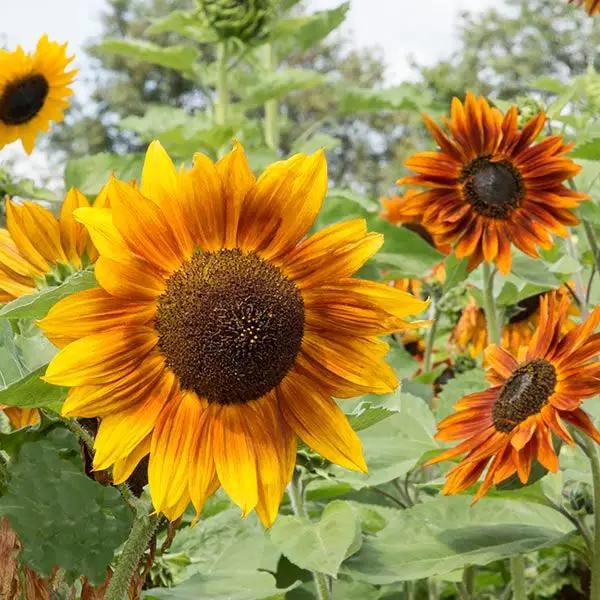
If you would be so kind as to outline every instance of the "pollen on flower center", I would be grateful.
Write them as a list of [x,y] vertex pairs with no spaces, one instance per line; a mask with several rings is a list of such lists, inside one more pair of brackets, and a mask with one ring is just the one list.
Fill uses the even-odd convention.
[[539,413],[554,390],[557,380],[556,371],[553,365],[544,359],[535,359],[518,367],[505,382],[495,403],[492,410],[492,417],[494,425],[497,431],[508,433],[530,416]]
[[216,252],[197,253],[168,279],[165,292],[159,297],[155,326],[159,335],[159,347],[169,366],[177,376],[183,389],[192,390],[210,402],[222,404],[239,404],[257,399],[278,385],[293,365],[300,348],[304,331],[304,304],[299,290],[278,268],[254,254],[244,254],[236,249],[223,249]]
[[517,170],[509,164],[504,162],[492,162],[486,157],[481,157],[474,160],[464,168],[461,178],[465,197],[477,212],[485,216],[500,219],[507,218],[512,209],[516,208],[524,194],[524,190],[521,177]]
[[39,74],[35,74],[21,80],[10,83],[6,86],[0,98],[0,120],[8,125],[17,125],[25,123],[29,121],[36,116],[43,106],[49,91],[49,86],[45,77]]

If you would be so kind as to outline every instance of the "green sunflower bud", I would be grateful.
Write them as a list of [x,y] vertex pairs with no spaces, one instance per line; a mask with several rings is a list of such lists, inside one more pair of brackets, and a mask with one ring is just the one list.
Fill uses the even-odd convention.
[[545,111],[545,107],[543,103],[532,98],[528,97],[517,97],[517,104],[519,113],[518,122],[518,127],[523,127],[528,121],[539,113]]
[[246,43],[263,39],[268,35],[270,22],[274,11],[273,0],[198,0],[198,5],[208,24],[217,34],[221,40],[236,38]]

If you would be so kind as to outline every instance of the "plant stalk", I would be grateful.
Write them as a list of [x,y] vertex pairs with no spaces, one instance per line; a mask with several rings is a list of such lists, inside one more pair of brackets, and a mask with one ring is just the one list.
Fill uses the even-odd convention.
[[483,274],[483,292],[484,310],[486,318],[488,337],[488,343],[493,344],[499,344],[501,339],[498,315],[493,292],[494,276],[495,273],[490,264],[485,260],[482,264]]
[[228,118],[229,97],[228,80],[228,55],[226,41],[221,41],[217,47],[217,82],[216,87],[217,97],[215,105],[215,120],[217,125],[225,125]]
[[[275,99],[271,99],[265,102],[264,109],[265,113],[264,130],[265,142],[267,146],[276,152],[279,150],[279,102]],[[275,72],[277,67],[277,58],[273,43],[266,45],[266,70],[271,73]]]
[[526,586],[525,581],[525,562],[523,556],[519,555],[510,558],[510,567],[512,586],[512,596],[513,600],[527,600]]
[[[579,303],[581,313],[583,318],[586,318],[588,312],[587,308],[586,293],[581,274],[579,271],[573,274],[573,278],[575,286],[575,294]],[[571,232],[566,239],[567,250],[569,254],[575,261],[579,262],[579,259],[573,240]]]
[[589,436],[582,436],[584,439],[586,453],[590,461],[593,481],[594,501],[594,530],[593,549],[591,573],[591,589],[590,600],[600,600],[600,458],[594,441]]
[[592,225],[584,219],[582,221],[588,242],[593,255],[594,263],[596,267],[596,270],[600,271],[600,251],[594,230]]
[[[307,519],[308,517],[304,504],[303,495],[299,478],[296,473],[286,488],[292,509],[295,515],[301,518]],[[328,575],[314,571],[312,572],[318,600],[331,600],[331,595]]]
[[439,315],[435,299],[431,299],[430,313],[432,322],[427,334],[423,366],[423,372],[427,373],[431,371],[434,345],[438,325]]
[[105,600],[127,600],[130,583],[139,565],[140,561],[150,542],[158,526],[160,520],[158,516],[148,514],[146,503],[141,503],[130,533],[111,579],[106,593]]

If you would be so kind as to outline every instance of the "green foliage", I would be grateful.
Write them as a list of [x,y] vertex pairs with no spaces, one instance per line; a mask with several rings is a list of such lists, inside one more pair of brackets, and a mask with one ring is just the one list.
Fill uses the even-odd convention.
[[131,512],[116,489],[102,486],[87,477],[83,472],[78,441],[65,429],[51,429],[47,436],[24,445],[13,465],[7,493],[0,498],[0,515],[5,515],[23,543],[21,557],[31,568],[48,577],[55,566],[63,568],[67,578],[72,580],[84,574],[91,582],[98,584],[104,581],[107,569],[115,551],[125,539],[131,526]]
[[45,373],[46,367],[44,366],[15,381],[15,382],[0,390],[0,404],[25,408],[44,408],[49,409],[58,413],[67,394],[67,389],[62,387],[48,384],[40,379]]

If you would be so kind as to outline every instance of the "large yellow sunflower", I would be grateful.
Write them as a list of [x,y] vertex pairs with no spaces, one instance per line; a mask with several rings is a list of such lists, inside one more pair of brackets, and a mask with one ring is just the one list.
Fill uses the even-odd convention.
[[[30,201],[19,205],[6,199],[6,229],[0,227],[0,303],[10,301],[50,284],[60,283],[61,279],[95,261],[97,253],[85,228],[74,219],[73,210],[82,207],[90,207],[87,198],[76,189],[72,189],[65,196],[58,219],[47,209]],[[15,407],[4,407],[0,405],[16,429],[39,421],[38,409],[22,409]],[[105,195],[99,195],[97,203],[103,205]]]
[[66,44],[62,45],[49,41],[47,35],[40,37],[34,54],[28,54],[19,46],[12,52],[0,51],[0,148],[19,139],[28,155],[32,152],[36,137],[40,131],[48,132],[50,121],[62,121],[64,110],[70,105],[66,98],[73,93],[69,86],[77,73],[76,69],[67,71],[67,66],[75,56],[67,57]]
[[95,272],[101,289],[78,293],[58,303],[40,324],[51,340],[63,348],[47,368],[46,381],[72,387],[62,410],[66,416],[98,417],[102,419],[95,442],[95,469],[113,468],[114,481],[124,481],[143,456],[150,454],[148,473],[154,507],[172,520],[180,516],[191,501],[199,514],[207,496],[221,485],[245,515],[255,508],[266,526],[272,524],[295,463],[297,436],[330,461],[351,469],[366,470],[360,442],[333,397],[344,398],[369,393],[385,393],[395,388],[398,380],[385,359],[388,346],[377,336],[420,324],[403,321],[405,316],[423,311],[427,303],[386,285],[351,277],[382,245],[381,235],[367,232],[363,219],[333,225],[304,239],[320,209],[328,183],[324,154],[299,155],[272,165],[256,180],[240,145],[215,164],[207,156],[196,154],[192,171],[178,171],[157,141],[147,151],[140,190],[113,178],[108,187],[111,209],[79,209],[76,216],[85,224],[100,253]]
[[568,0],[569,4],[574,4],[578,6],[584,7],[590,16],[594,16],[595,15],[600,14],[600,0]]
[[552,443],[552,433],[568,444],[573,444],[573,439],[565,426],[566,422],[576,427],[600,443],[600,434],[589,417],[580,407],[582,401],[600,393],[600,364],[597,360],[600,349],[600,333],[593,333],[600,322],[600,307],[595,309],[588,319],[565,334],[561,333],[570,304],[565,295],[559,301],[552,292],[541,300],[539,325],[528,346],[522,346],[516,355],[496,345],[486,348],[485,359],[489,367],[486,377],[493,387],[465,396],[455,406],[456,412],[438,423],[437,439],[445,441],[464,440],[460,444],[441,453],[430,464],[464,455],[459,464],[449,471],[443,493],[449,494],[457,493],[473,485],[486,470],[485,477],[473,500],[479,499],[493,486],[516,474],[524,484],[528,481],[534,458],[549,471],[558,470],[558,459]]
[[581,168],[564,155],[572,148],[558,136],[550,136],[538,143],[534,142],[547,120],[544,112],[534,116],[520,131],[517,125],[518,111],[514,106],[503,116],[498,109],[490,107],[485,98],[468,93],[464,105],[456,97],[452,102],[450,119],[445,121],[448,134],[426,115],[423,120],[439,146],[439,151],[416,153],[405,162],[406,166],[418,175],[402,178],[398,183],[417,185],[429,189],[410,199],[411,214],[441,243],[453,243],[457,257],[470,257],[470,267],[475,267],[483,260],[496,262],[501,273],[509,273],[511,265],[511,242],[529,256],[538,257],[537,246],[548,248],[552,246],[552,234],[567,236],[567,226],[579,223],[572,211],[587,195],[566,188],[562,182],[576,175]]

